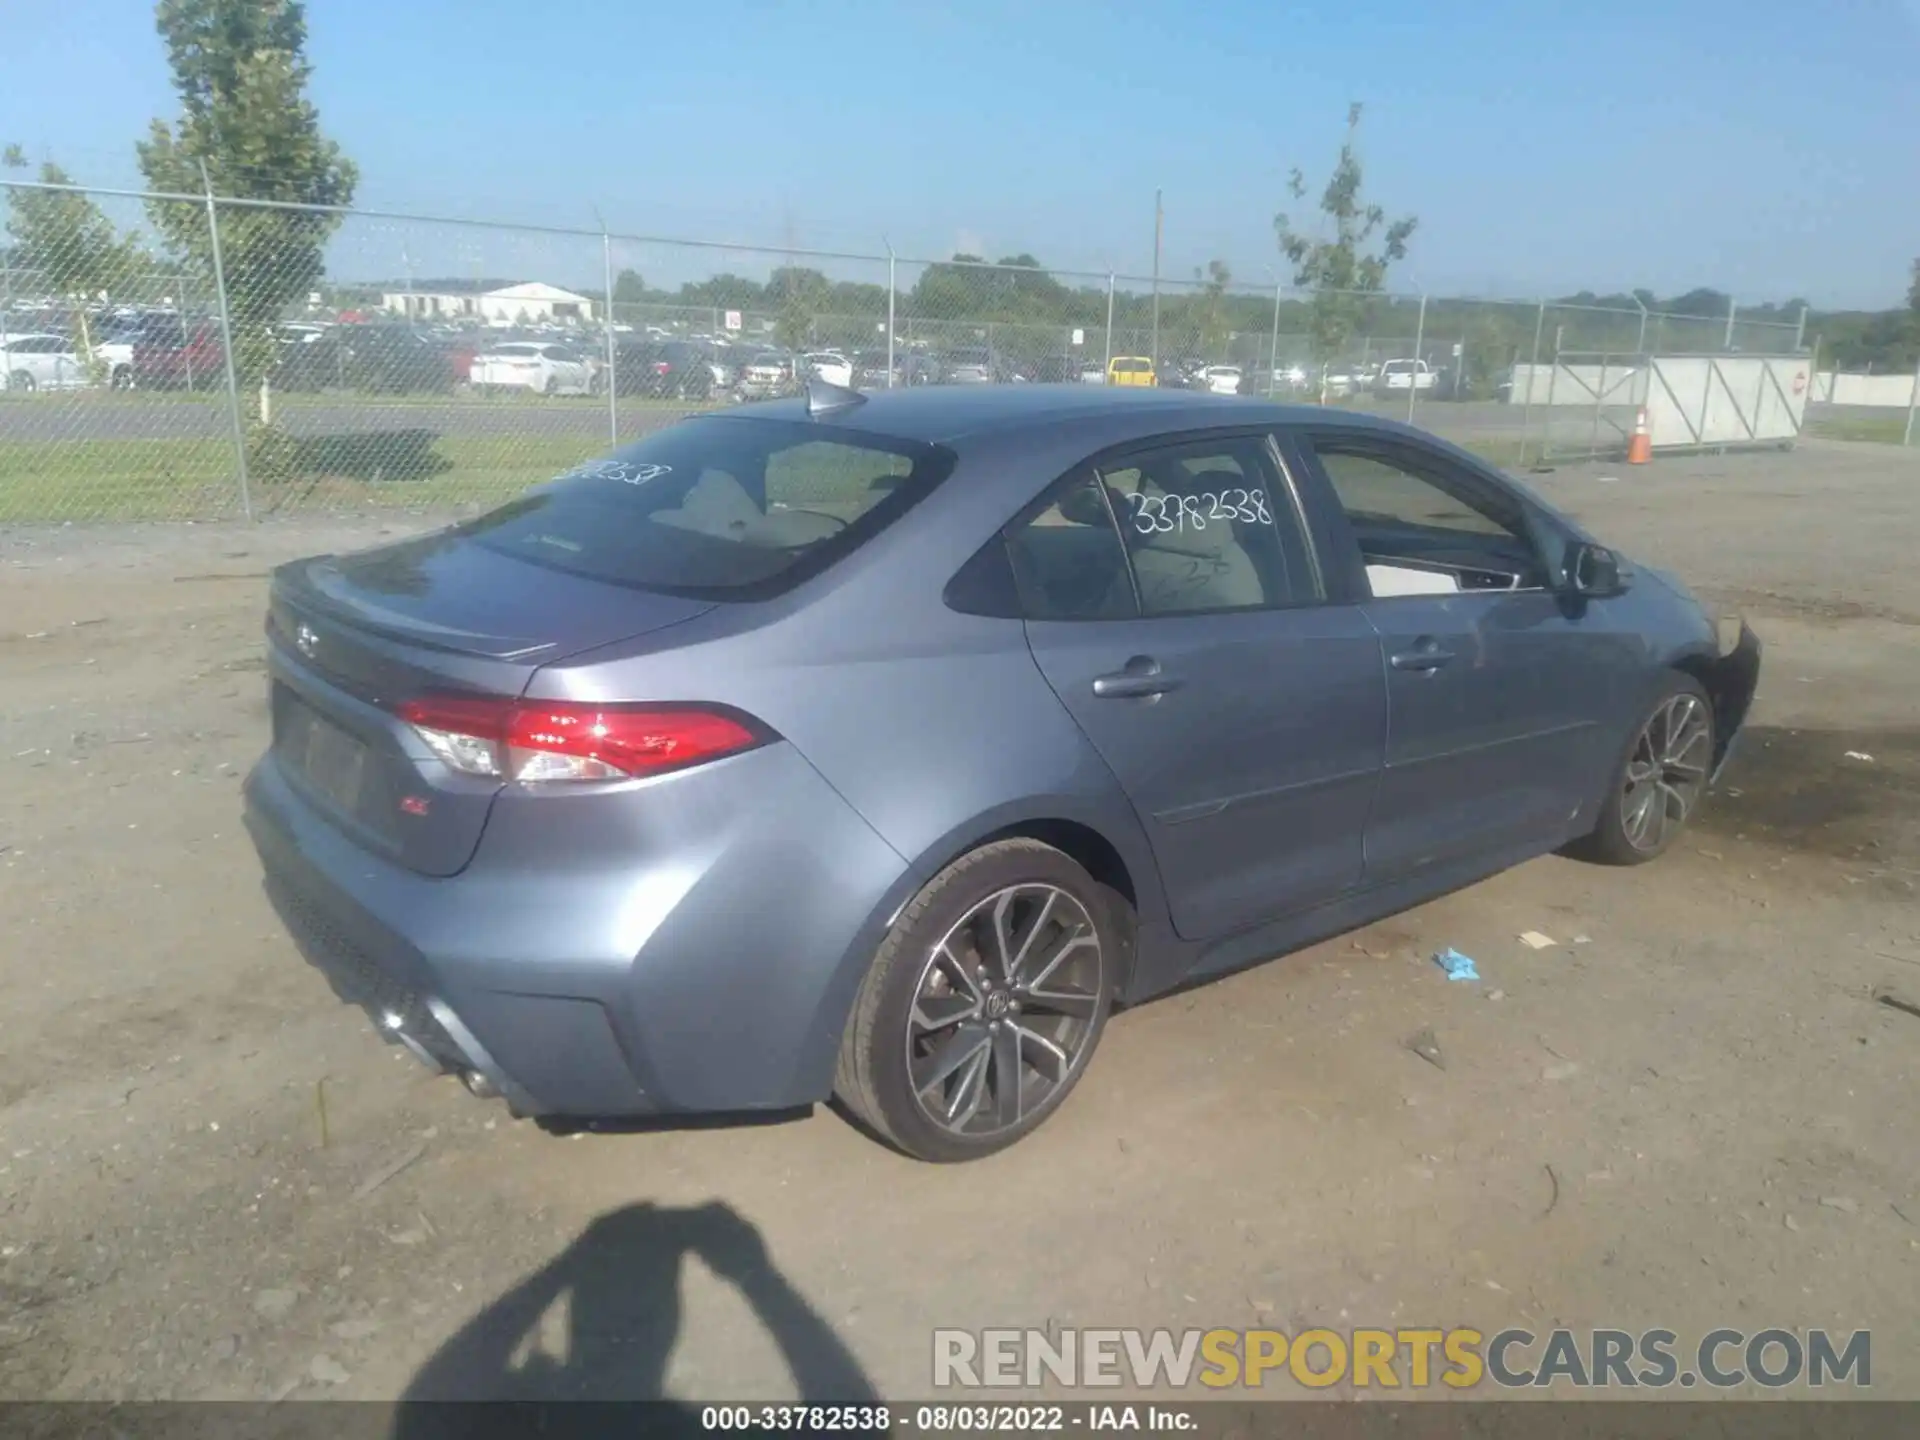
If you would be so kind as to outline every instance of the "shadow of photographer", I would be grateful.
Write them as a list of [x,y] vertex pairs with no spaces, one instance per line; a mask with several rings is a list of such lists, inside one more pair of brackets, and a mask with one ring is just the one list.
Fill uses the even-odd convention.
[[[878,1399],[861,1366],[833,1330],[773,1264],[759,1230],[730,1206],[718,1202],[691,1208],[634,1204],[595,1219],[567,1249],[483,1310],[424,1363],[403,1397],[393,1430],[397,1440],[472,1432],[453,1412],[464,1407],[415,1404],[421,1402],[662,1401],[668,1361],[681,1325],[681,1278],[685,1258],[692,1254],[737,1289],[778,1345],[803,1402],[873,1404]],[[563,1298],[566,1303],[564,1359],[538,1346],[544,1318]],[[668,1412],[650,1411],[650,1430],[690,1407],[675,1406]]]

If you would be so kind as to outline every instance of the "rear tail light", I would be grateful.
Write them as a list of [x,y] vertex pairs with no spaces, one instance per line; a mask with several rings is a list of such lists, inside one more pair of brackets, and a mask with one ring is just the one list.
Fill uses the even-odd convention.
[[695,706],[619,705],[556,701],[527,701],[485,696],[427,696],[402,703],[397,711],[440,761],[462,774],[534,783],[614,780],[650,776],[693,766],[756,747],[768,737],[753,724],[728,712]]
[[653,363],[653,369],[656,374],[664,375],[669,373],[671,368],[670,363],[662,361]]

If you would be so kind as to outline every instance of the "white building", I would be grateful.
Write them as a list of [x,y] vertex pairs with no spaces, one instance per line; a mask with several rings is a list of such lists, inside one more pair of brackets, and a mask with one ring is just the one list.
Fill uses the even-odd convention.
[[385,292],[382,298],[382,308],[391,314],[426,319],[477,320],[495,326],[565,322],[592,322],[595,318],[595,302],[588,297],[541,282],[531,282],[485,291],[446,288],[429,291]]

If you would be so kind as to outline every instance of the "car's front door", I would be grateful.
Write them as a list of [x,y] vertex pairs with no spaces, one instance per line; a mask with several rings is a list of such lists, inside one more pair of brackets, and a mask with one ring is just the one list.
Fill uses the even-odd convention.
[[1635,672],[1630,641],[1568,603],[1554,585],[1550,532],[1518,491],[1414,438],[1355,428],[1309,427],[1298,435],[1315,484],[1324,484],[1348,532],[1340,558],[1363,568],[1367,615],[1380,636],[1389,694],[1389,744],[1366,841],[1367,883],[1387,882],[1453,859],[1558,841],[1603,763],[1622,692]]
[[1140,817],[1159,864],[1175,929],[1184,938],[1211,940],[1345,892],[1361,881],[1365,816],[1385,750],[1386,697],[1376,636],[1357,607],[1321,605],[1321,585],[1292,488],[1265,436],[1213,436],[1116,456],[1069,478],[1008,533],[1034,657],[1053,688],[1114,774]]

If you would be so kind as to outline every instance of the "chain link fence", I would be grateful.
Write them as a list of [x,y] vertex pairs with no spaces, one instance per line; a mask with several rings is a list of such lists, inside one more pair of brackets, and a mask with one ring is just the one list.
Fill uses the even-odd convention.
[[0,521],[252,518],[280,513],[481,508],[686,414],[799,391],[811,375],[859,388],[1024,383],[1143,385],[1348,407],[1409,419],[1511,464],[1524,458],[1533,412],[1558,405],[1531,380],[1558,355],[1797,350],[1797,328],[1770,320],[1667,315],[1549,302],[1499,302],[1410,295],[1313,293],[1233,282],[1222,269],[1188,279],[669,240],[554,227],[500,225],[211,197],[78,189],[6,179],[9,243],[0,252]]

